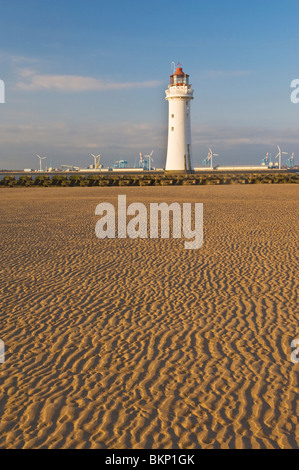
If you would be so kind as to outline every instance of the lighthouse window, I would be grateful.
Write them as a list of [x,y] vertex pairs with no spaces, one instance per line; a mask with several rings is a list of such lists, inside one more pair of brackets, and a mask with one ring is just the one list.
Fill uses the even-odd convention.
[[171,117],[174,118],[174,114],[172,114]]
[[171,127],[171,131],[174,131],[174,127]]

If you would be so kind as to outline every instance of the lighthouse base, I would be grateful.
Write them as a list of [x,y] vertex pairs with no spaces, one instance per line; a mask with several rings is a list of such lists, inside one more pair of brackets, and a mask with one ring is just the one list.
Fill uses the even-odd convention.
[[168,175],[183,175],[192,174],[195,172],[192,170],[165,170],[164,173]]

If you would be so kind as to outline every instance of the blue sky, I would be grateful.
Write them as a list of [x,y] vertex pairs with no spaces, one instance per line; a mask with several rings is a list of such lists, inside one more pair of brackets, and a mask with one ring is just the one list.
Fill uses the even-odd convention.
[[108,165],[123,157],[132,165],[140,152],[147,154],[153,149],[156,167],[164,167],[167,141],[167,103],[164,98],[171,71],[171,61],[181,62],[194,88],[194,99],[192,103],[192,145],[194,166],[198,166],[211,146],[222,164],[257,164],[267,151],[275,155],[277,143],[285,151],[299,156],[299,104],[295,105],[290,101],[290,82],[299,76],[299,35],[298,30],[299,0],[190,0],[186,2],[162,0],[149,2],[112,0],[108,2],[99,0],[11,0],[0,4],[0,79],[4,80],[6,88],[6,104],[0,104],[0,168],[38,168],[36,153],[47,156],[47,165],[76,164],[85,166],[92,163],[91,153],[102,153],[102,164]]

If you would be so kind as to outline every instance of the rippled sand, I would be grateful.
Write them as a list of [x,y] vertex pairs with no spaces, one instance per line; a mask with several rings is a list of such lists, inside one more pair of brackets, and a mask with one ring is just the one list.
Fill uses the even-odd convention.
[[[298,258],[296,228],[298,224],[298,185],[256,185],[223,187],[59,188],[1,189],[1,282],[0,337],[6,344],[6,362],[0,365],[0,448],[299,448],[298,414],[299,365],[291,362],[291,341],[299,337],[298,312],[296,301]],[[199,251],[185,250],[182,240],[98,240],[93,230],[99,217],[94,215],[96,204],[105,201],[116,203],[118,194],[126,194],[129,202],[204,202],[204,245]]]

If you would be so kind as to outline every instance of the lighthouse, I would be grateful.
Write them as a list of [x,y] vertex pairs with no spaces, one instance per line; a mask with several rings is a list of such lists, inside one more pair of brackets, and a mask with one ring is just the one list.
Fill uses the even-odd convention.
[[168,141],[166,162],[165,171],[178,172],[192,172],[191,159],[191,137],[190,114],[190,103],[193,98],[193,91],[189,82],[189,75],[185,74],[180,63],[179,63],[174,74],[170,76],[170,83],[166,92],[166,99],[169,104],[168,131]]

